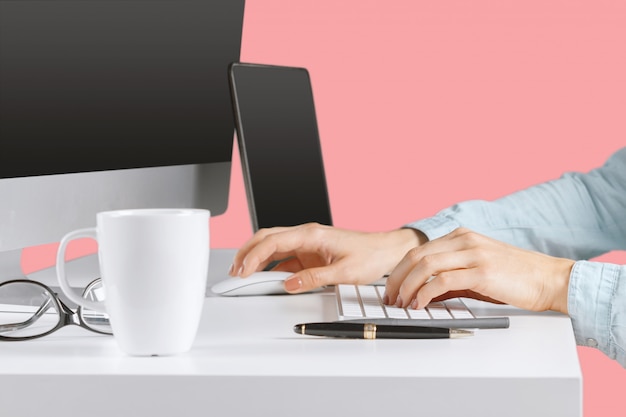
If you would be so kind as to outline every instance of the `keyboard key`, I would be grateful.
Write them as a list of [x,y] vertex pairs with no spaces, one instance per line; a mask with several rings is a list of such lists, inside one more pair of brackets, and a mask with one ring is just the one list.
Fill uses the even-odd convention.
[[406,310],[408,314],[411,319],[431,319],[430,315],[426,309],[412,309],[410,308]]
[[408,313],[406,309],[400,308],[393,306],[384,306],[385,309],[388,317],[391,318],[407,319],[409,317]]
[[361,304],[355,285],[339,285],[337,288],[339,292],[339,298],[341,301],[341,308],[343,316],[350,317],[363,317],[363,313],[361,308]]
[[447,300],[446,299],[445,303],[448,309],[452,315],[455,319],[474,318],[474,316],[464,303],[459,298]]
[[372,318],[385,318],[386,316],[382,303],[375,286],[360,286],[358,289],[361,299],[364,313],[365,317]]
[[446,308],[443,302],[431,302],[426,308],[431,315],[433,319],[451,319],[453,318]]

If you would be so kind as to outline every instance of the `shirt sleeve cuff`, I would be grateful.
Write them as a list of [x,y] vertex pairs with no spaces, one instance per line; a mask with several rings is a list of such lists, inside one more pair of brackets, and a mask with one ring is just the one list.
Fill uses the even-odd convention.
[[568,293],[568,313],[571,318],[576,341],[578,345],[593,347],[598,349],[612,359],[616,359],[622,364],[626,363],[626,353],[617,347],[612,338],[611,328],[613,316],[612,305],[616,286],[620,273],[620,266],[615,264],[585,261],[579,261],[574,264],[571,272]]
[[455,220],[442,214],[436,214],[438,215],[407,224],[403,227],[411,228],[419,230],[427,236],[430,241],[440,237],[448,234],[454,230],[460,227],[460,224]]

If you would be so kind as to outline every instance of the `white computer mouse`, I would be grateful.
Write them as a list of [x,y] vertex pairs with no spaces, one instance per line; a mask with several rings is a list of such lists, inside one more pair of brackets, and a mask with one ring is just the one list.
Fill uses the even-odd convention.
[[231,277],[216,283],[210,288],[213,293],[222,296],[246,296],[263,295],[288,294],[283,287],[283,283],[285,279],[294,274],[290,272],[276,271],[258,271],[245,278],[237,277]]

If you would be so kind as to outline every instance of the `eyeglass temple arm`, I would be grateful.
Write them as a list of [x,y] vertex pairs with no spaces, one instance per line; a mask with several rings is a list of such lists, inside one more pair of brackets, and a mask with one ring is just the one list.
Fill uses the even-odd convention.
[[10,331],[19,330],[30,326],[38,320],[53,306],[53,302],[51,297],[48,297],[45,303],[41,305],[39,309],[27,320],[20,323],[11,323],[0,325],[0,331]]

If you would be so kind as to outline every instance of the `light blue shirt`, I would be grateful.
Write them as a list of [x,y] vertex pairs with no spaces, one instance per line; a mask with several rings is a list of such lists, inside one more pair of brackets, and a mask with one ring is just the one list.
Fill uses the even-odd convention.
[[545,253],[554,256],[576,260],[570,276],[568,295],[568,310],[578,344],[597,348],[626,368],[626,266],[587,260],[610,251],[626,249],[626,147],[611,156],[605,165],[588,173],[566,173],[561,178],[520,191],[491,202],[475,200],[464,202],[445,209],[432,217],[406,225],[421,231],[431,240],[442,236],[461,226],[516,246]]

